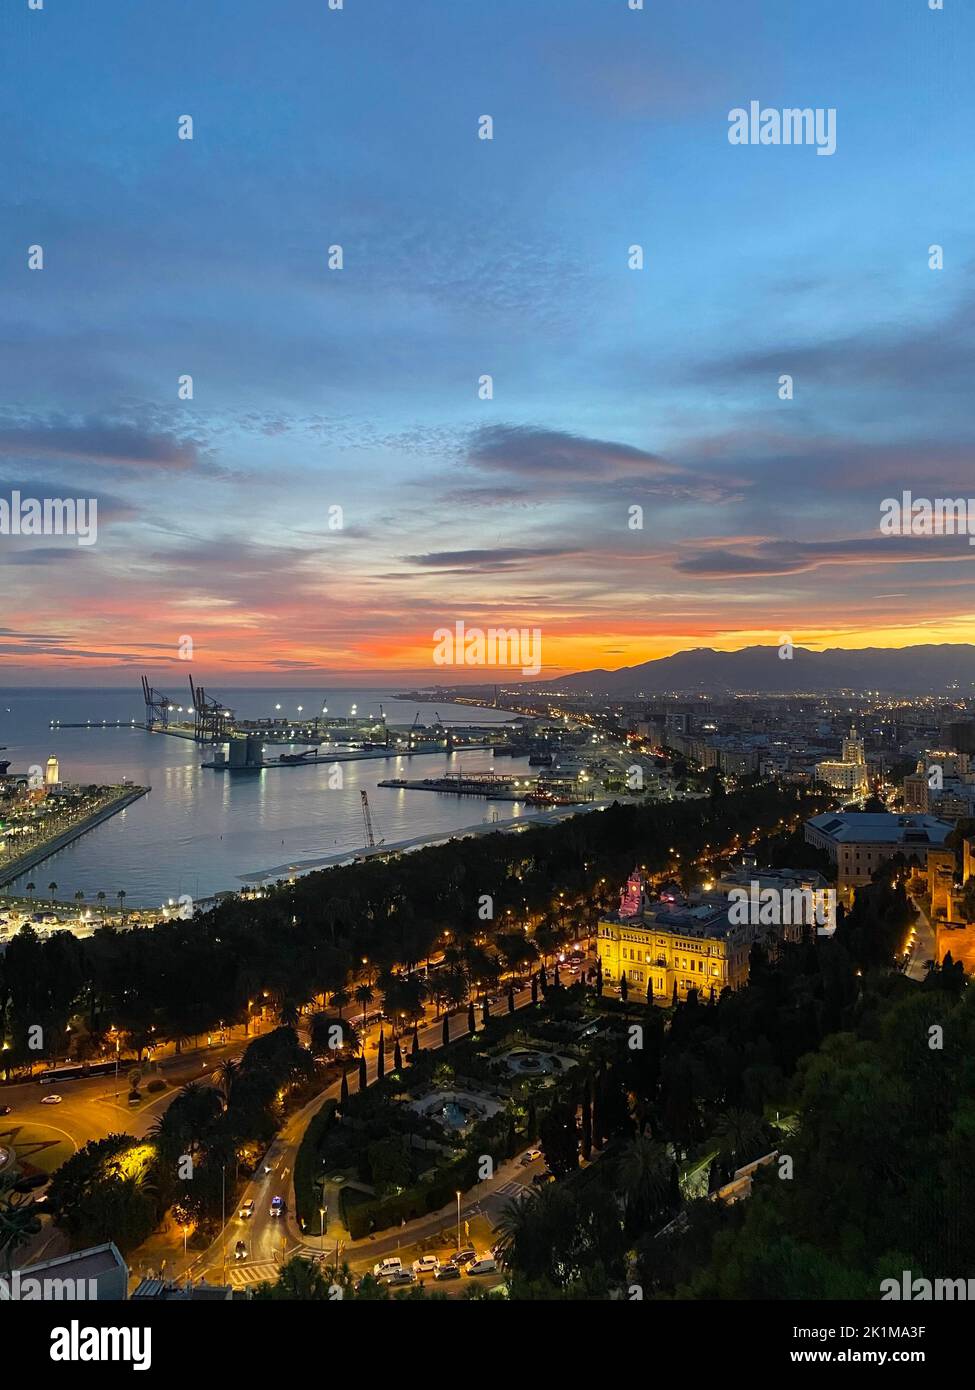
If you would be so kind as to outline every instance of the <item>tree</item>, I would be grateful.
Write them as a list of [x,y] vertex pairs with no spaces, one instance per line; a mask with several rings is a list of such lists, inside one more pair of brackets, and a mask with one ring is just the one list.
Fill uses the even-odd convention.
[[647,1230],[666,1208],[670,1189],[671,1162],[665,1146],[642,1137],[637,1137],[630,1140],[621,1151],[616,1167],[618,1190],[625,1200],[627,1216],[627,1228],[631,1236]]
[[540,1143],[548,1168],[556,1178],[563,1177],[578,1168],[578,1151],[579,1137],[575,1103],[556,1102],[540,1122]]
[[485,1027],[489,1024],[490,1017],[489,999],[485,996],[482,1002],[482,1026]]
[[347,1107],[349,1099],[349,1095],[348,1076],[347,1069],[343,1067],[340,1091],[340,1106],[343,1108]]
[[360,1056],[359,1063],[359,1091],[362,1092],[367,1088],[368,1082],[367,1065],[364,1051]]
[[473,1034],[476,1030],[476,1023],[474,1005],[473,999],[469,1001],[468,1008],[468,1033]]
[[621,973],[619,985],[619,992],[621,1001],[625,1004],[627,1003],[628,995],[628,983],[625,971]]
[[368,1005],[373,1002],[374,996],[374,992],[371,986],[366,981],[356,988],[354,995],[355,1001],[362,1006],[362,1023],[363,1033],[365,1033],[366,1027],[366,1013]]
[[54,880],[48,884],[48,890],[51,896],[52,905],[55,900],[55,896],[58,890],[58,885]]
[[442,1046],[447,1047],[450,1043],[449,1015],[445,1012],[443,1017],[442,1032]]
[[507,993],[508,1014],[513,1014],[516,1010],[515,996],[513,986],[509,985]]
[[380,1195],[403,1190],[409,1183],[412,1176],[412,1168],[409,1155],[401,1136],[393,1136],[371,1143],[367,1148],[367,1159],[372,1178],[372,1184]]
[[403,1069],[403,1062],[401,1048],[399,1039],[395,1041],[394,1054],[394,1070],[400,1073]]
[[383,1081],[385,1073],[385,1047],[384,1032],[381,1026],[377,1054],[377,1081]]

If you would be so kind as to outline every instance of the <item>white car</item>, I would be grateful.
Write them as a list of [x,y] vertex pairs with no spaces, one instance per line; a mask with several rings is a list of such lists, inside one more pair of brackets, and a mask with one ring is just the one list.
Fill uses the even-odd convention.
[[476,1260],[467,1266],[467,1275],[474,1276],[493,1273],[497,1270],[497,1263],[495,1259],[491,1257],[481,1257]]
[[56,1105],[62,1103],[62,1096],[59,1094],[50,1094],[41,1098],[41,1103],[47,1105]]
[[398,1257],[389,1257],[378,1262],[374,1265],[373,1272],[374,1277],[381,1278],[402,1271],[402,1260]]
[[426,1274],[436,1274],[440,1268],[440,1262],[437,1256],[431,1255],[423,1255],[412,1263],[412,1270],[414,1275],[419,1276]]
[[255,1203],[254,1199],[247,1199],[241,1206],[238,1214],[240,1219],[244,1220],[252,1218],[255,1210]]

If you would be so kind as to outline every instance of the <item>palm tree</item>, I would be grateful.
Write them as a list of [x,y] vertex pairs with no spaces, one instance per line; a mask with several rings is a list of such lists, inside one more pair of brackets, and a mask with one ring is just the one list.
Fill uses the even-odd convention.
[[103,905],[106,900],[106,895],[104,891],[99,890],[96,895],[99,905]]
[[343,988],[334,992],[331,997],[331,1005],[337,1009],[339,1020],[343,1019],[343,1010],[351,1001],[351,997],[348,991]]
[[365,982],[356,988],[354,995],[355,1001],[362,1005],[363,1032],[365,1031],[366,1025],[366,1014],[367,1006],[374,1000],[374,992],[371,985]]
[[29,899],[33,899],[33,895],[36,890],[36,885],[32,882],[28,882],[25,889],[27,895]]
[[55,896],[58,890],[58,885],[55,881],[51,881],[48,886],[48,890],[51,895],[52,905],[55,900]]
[[123,916],[124,921],[124,902],[127,895],[125,890],[118,890],[116,896],[119,902],[120,910]]
[[644,1225],[665,1205],[669,1191],[671,1162],[664,1146],[641,1136],[633,1139],[624,1147],[618,1160],[616,1173],[617,1187],[625,1202],[627,1214],[632,1217],[634,1226]]
[[767,1140],[764,1125],[760,1117],[748,1110],[729,1108],[718,1117],[716,1127],[721,1153],[739,1165],[762,1155],[766,1148]]
[[84,900],[85,895],[83,891],[79,889],[75,892],[74,897],[75,901],[80,905]]

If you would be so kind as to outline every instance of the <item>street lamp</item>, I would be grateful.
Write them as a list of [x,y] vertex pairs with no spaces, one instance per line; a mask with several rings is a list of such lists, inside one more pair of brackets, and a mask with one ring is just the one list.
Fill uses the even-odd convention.
[[460,1240],[461,1201],[462,1192],[458,1189],[456,1193],[457,1205],[457,1231],[456,1235],[457,1251],[459,1252],[461,1247]]
[[327,1211],[327,1207],[323,1206],[320,1209],[320,1218],[321,1228],[320,1232],[321,1246],[322,1257],[324,1255],[325,1216]]

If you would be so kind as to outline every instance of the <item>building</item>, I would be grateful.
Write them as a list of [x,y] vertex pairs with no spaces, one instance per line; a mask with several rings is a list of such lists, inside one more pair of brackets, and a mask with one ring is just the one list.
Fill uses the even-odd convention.
[[816,780],[832,787],[859,795],[865,794],[868,788],[868,774],[864,751],[864,745],[855,728],[851,728],[849,734],[842,742],[841,758],[837,760],[826,760],[816,764]]
[[749,953],[757,932],[751,927],[731,925],[727,904],[711,902],[692,907],[648,900],[640,874],[634,871],[622,893],[619,910],[598,923],[597,947],[604,983],[618,987],[624,973],[631,993],[647,996],[649,988],[656,1002],[671,1003],[676,985],[677,997],[684,1000],[693,988],[706,1000],[717,996],[724,987],[739,988],[747,981]]
[[17,1269],[4,1277],[7,1282],[6,1297],[13,1301],[123,1301],[127,1299],[129,1270],[114,1242],[108,1242]]
[[45,771],[45,785],[49,787],[56,787],[60,782],[59,762],[57,758],[52,752],[47,761]]
[[932,815],[855,812],[828,812],[806,821],[805,838],[807,842],[825,850],[837,866],[837,891],[841,902],[851,902],[856,887],[870,882],[874,871],[897,854],[902,852],[906,858],[916,857],[922,868],[926,868],[928,852],[933,849],[941,849],[954,828],[951,822]]

